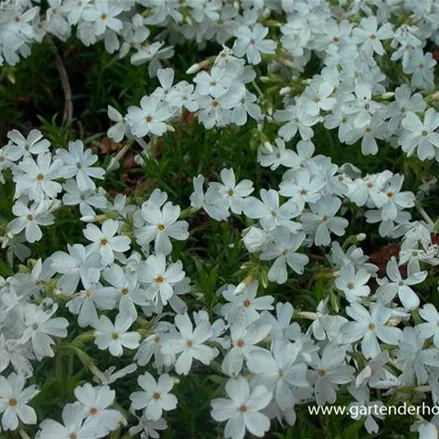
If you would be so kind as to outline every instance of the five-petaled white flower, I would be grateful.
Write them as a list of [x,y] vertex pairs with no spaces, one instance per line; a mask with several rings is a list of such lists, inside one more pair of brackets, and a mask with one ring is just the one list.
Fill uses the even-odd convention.
[[163,411],[167,411],[174,410],[177,406],[177,399],[174,395],[169,393],[172,389],[174,385],[173,379],[167,374],[160,375],[160,376],[157,382],[150,373],[146,372],[144,374],[139,376],[137,380],[139,386],[144,390],[134,392],[130,395],[130,399],[132,402],[131,407],[135,410],[139,410],[144,409],[144,415],[148,420],[157,421],[162,417]]

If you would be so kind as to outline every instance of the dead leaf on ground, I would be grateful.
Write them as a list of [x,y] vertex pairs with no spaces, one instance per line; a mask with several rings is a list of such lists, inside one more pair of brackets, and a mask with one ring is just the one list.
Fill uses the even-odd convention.
[[112,153],[121,149],[123,145],[120,143],[115,142],[114,140],[108,137],[104,137],[101,141],[99,146],[100,152],[100,153],[105,154],[107,154]]

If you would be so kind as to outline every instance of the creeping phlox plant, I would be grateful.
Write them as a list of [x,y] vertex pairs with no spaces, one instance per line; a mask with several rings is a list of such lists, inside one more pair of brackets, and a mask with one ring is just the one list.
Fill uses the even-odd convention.
[[[0,13],[0,64],[15,65],[45,38],[65,40],[73,35],[86,46],[104,43],[106,50],[139,65],[147,62],[149,73],[160,86],[124,111],[108,106],[109,137],[125,146],[104,165],[82,139],[55,146],[38,129],[9,131],[7,144],[0,148],[0,196],[11,203],[7,221],[1,226],[1,246],[10,275],[0,279],[0,402],[1,428],[7,437],[50,439],[89,439],[105,437],[159,437],[167,428],[168,413],[179,409],[178,377],[211,376],[211,417],[224,427],[224,438],[242,439],[247,433],[262,438],[270,429],[297,423],[296,411],[304,404],[329,405],[341,399],[351,405],[376,406],[425,400],[439,405],[439,313],[425,292],[437,288],[438,247],[435,240],[436,225],[421,204],[435,187],[435,180],[423,181],[416,175],[417,195],[403,187],[414,171],[439,160],[439,95],[435,88],[435,60],[431,51],[439,42],[439,2],[435,0],[185,0],[49,0],[44,6],[30,0],[3,1]],[[144,166],[162,137],[170,136],[188,113],[206,130],[250,130],[250,143],[257,145],[257,165],[270,170],[272,177],[259,186],[233,167],[233,155],[225,158],[217,180],[193,174],[193,191],[185,207],[174,204],[160,188],[143,192],[142,199],[106,190],[107,178],[117,171],[124,155],[138,144],[137,165]],[[230,268],[230,279],[239,270],[240,282],[219,284],[213,306],[205,306],[202,292],[193,288],[198,272],[189,272],[174,250],[198,238],[199,231],[190,225],[199,217],[242,225],[242,247],[247,253],[247,263]],[[66,401],[49,417],[37,417],[39,391],[47,386],[44,365],[54,363],[60,372],[81,373],[78,385],[66,392]],[[365,157],[388,149],[398,151],[402,165],[393,172],[383,160],[376,173],[324,155],[327,145],[314,139],[322,132],[342,150],[353,144]],[[311,288],[324,278],[326,289],[317,309],[294,308],[294,288],[291,303],[263,293],[269,284],[277,284],[279,293],[289,280],[311,279]],[[64,212],[73,212],[83,234],[46,258],[39,256],[39,243],[50,228],[62,228]],[[175,80],[183,73],[171,67],[176,46],[186,39],[201,47],[214,42],[217,54],[189,67],[187,80]],[[399,250],[386,258],[382,267],[373,263],[361,247],[369,239],[363,228],[376,232],[378,248],[391,242]],[[416,417],[411,428],[422,439],[438,438],[439,417]],[[386,421],[383,416],[369,414],[361,419],[367,433],[378,433]]]

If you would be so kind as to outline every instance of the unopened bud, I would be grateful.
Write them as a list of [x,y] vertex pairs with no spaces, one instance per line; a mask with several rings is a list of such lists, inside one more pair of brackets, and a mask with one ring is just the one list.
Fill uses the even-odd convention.
[[262,12],[261,16],[263,20],[264,19],[267,19],[271,14],[271,10],[269,8],[265,8]]
[[299,317],[311,320],[316,320],[318,317],[316,313],[312,312],[308,312],[304,311],[305,312],[298,312],[297,314]]
[[205,60],[200,63],[193,64],[187,71],[186,73],[189,74],[193,74],[198,72],[203,69],[207,67],[214,61],[215,57],[211,57]]
[[435,92],[435,93],[427,97],[425,100],[428,102],[439,100],[439,92]]
[[284,96],[288,94],[292,91],[291,87],[284,87],[282,88],[281,88],[279,93],[280,93],[281,96]]
[[263,144],[263,145],[269,152],[273,153],[274,151],[274,149],[272,145],[269,141],[265,141]]
[[394,97],[395,93],[393,92],[386,92],[381,95],[382,100],[383,99],[389,99]]
[[357,234],[356,238],[358,242],[364,241],[366,238],[366,234],[364,233],[361,233]]
[[267,233],[262,229],[253,226],[253,227],[248,228],[243,231],[243,236],[242,240],[243,240],[245,246],[250,253],[261,251],[268,241],[269,237]]
[[237,295],[243,292],[255,279],[253,275],[248,275],[244,280],[240,282],[236,288],[235,287],[234,295]]
[[200,64],[196,63],[197,64],[193,64],[186,72],[188,74],[194,74],[200,71],[202,67],[201,68]]

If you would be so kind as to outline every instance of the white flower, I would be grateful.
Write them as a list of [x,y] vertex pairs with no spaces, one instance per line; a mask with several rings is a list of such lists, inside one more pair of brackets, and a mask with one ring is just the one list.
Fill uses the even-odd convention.
[[298,130],[302,140],[307,141],[313,137],[314,133],[311,127],[318,122],[318,116],[312,115],[306,109],[303,100],[298,100],[296,105],[290,105],[284,109],[275,111],[274,119],[278,121],[288,122],[278,130],[278,135],[286,141],[291,140],[296,134]]
[[343,111],[352,118],[353,127],[359,129],[364,128],[369,125],[372,119],[372,115],[378,111],[382,105],[372,100],[372,86],[368,84],[359,84],[354,88],[355,95],[350,95],[348,101],[342,105]]
[[390,358],[389,350],[384,350],[381,354],[370,360],[366,366],[359,372],[355,380],[355,385],[359,388],[367,385],[371,388],[387,389],[401,385],[401,381],[385,368],[385,366],[388,362]]
[[62,424],[51,419],[45,419],[40,425],[40,432],[36,437],[39,439],[70,439],[73,437],[79,439],[101,438],[108,434],[108,429],[95,418],[89,417],[84,423],[84,409],[82,403],[76,402],[72,404],[68,404],[63,408],[62,415]]
[[336,287],[345,293],[347,299],[350,303],[357,301],[361,297],[365,297],[369,295],[370,289],[367,284],[370,278],[370,274],[363,268],[356,269],[351,263],[347,263],[340,268],[339,274],[336,279],[335,282]]
[[337,197],[327,196],[322,198],[318,203],[311,205],[311,213],[305,212],[301,217],[303,224],[304,230],[313,232],[315,245],[322,245],[327,246],[331,244],[330,231],[338,236],[343,236],[345,233],[345,229],[350,223],[344,218],[335,216],[342,204],[341,200]]
[[24,388],[25,382],[25,376],[18,374],[12,373],[6,378],[0,374],[0,413],[2,413],[2,428],[5,430],[16,430],[19,425],[19,420],[25,424],[37,424],[37,416],[35,410],[27,404],[39,393],[38,387],[34,385]]
[[108,137],[112,138],[116,142],[121,142],[125,136],[129,131],[126,123],[122,115],[112,106],[108,105],[107,109],[107,113],[110,120],[116,123],[109,128],[107,132]]
[[136,274],[128,270],[125,270],[117,264],[112,264],[103,271],[103,278],[112,286],[108,288],[108,293],[113,293],[114,297],[115,297],[121,312],[129,313],[135,315],[136,311],[135,304],[142,306],[147,305],[145,291],[139,287]]
[[22,349],[22,346],[19,342],[19,340],[13,339],[5,340],[4,334],[0,334],[0,351],[2,354],[0,357],[0,372],[3,372],[10,364],[17,373],[23,375],[27,378],[33,376],[33,369],[31,364],[29,360],[26,355],[27,353],[25,349]]
[[419,439],[437,439],[438,435],[438,431],[437,420],[436,415],[432,420],[436,422],[426,422],[428,421],[415,422],[410,428],[410,432],[417,432],[419,435]]
[[423,123],[419,118],[415,112],[408,112],[401,124],[405,130],[399,139],[402,149],[409,154],[413,152],[416,149],[418,157],[422,160],[433,159],[437,153],[439,146],[439,133],[435,131],[439,126],[439,113],[436,112],[434,108],[429,108],[425,113]]
[[199,106],[196,93],[194,95],[194,85],[190,84],[185,81],[183,81],[177,84],[176,84],[174,88],[169,91],[167,99],[168,103],[172,106],[180,109],[184,108],[188,110],[189,112],[194,113],[198,110]]
[[269,29],[263,26],[259,23],[256,23],[252,29],[245,25],[241,25],[235,32],[236,39],[233,48],[234,54],[241,58],[245,53],[250,64],[259,64],[261,61],[261,57],[260,53],[269,54],[274,53],[276,46],[275,41],[266,39]]
[[380,40],[391,39],[393,35],[392,27],[390,23],[386,22],[378,29],[377,16],[370,16],[361,20],[359,27],[354,28],[353,33],[353,37],[356,42],[361,45],[361,49],[366,55],[371,55],[375,52],[379,55],[384,55],[385,51]]
[[281,165],[287,167],[294,167],[295,163],[296,153],[290,149],[287,149],[284,140],[280,138],[275,138],[275,145],[269,144],[261,144],[258,150],[258,161],[261,166],[266,167],[270,167],[271,170],[275,170]]
[[272,341],[272,345],[295,340],[297,339],[301,332],[300,325],[296,322],[291,322],[293,316],[294,310],[293,306],[289,302],[285,303],[278,302],[276,305],[276,316],[274,316],[270,313],[266,311],[262,313],[262,320],[271,325],[271,329],[269,335]]
[[144,415],[147,420],[157,421],[162,417],[163,411],[167,411],[174,410],[177,406],[177,399],[174,395],[169,393],[172,389],[174,385],[173,379],[167,374],[160,375],[160,376],[157,382],[152,375],[146,372],[138,377],[137,382],[144,391],[137,391],[130,394],[131,406],[134,410],[139,410],[144,409]]
[[100,383],[109,385],[113,383],[119,379],[125,377],[125,376],[134,372],[137,370],[137,365],[134,363],[132,363],[127,366],[123,368],[116,371],[116,367],[112,366],[105,370],[102,374],[102,376],[95,376],[95,381]]
[[408,265],[408,275],[406,279],[403,280],[396,260],[393,256],[386,266],[387,275],[390,281],[382,284],[377,290],[376,294],[379,301],[386,304],[390,303],[397,295],[405,309],[412,310],[418,307],[420,303],[420,300],[418,296],[411,287],[412,286],[423,282],[428,275],[427,271],[418,272],[413,270],[412,265]]
[[273,189],[268,190],[262,189],[260,193],[261,200],[254,197],[247,197],[243,210],[245,215],[251,218],[259,219],[263,227],[266,231],[270,231],[280,225],[284,226],[294,233],[301,229],[301,225],[299,223],[291,221],[291,219],[297,217],[300,213],[298,206],[293,200],[290,200],[280,206],[279,197],[279,193]]
[[211,325],[207,320],[201,320],[194,329],[191,321],[187,313],[175,316],[175,322],[178,332],[169,334],[164,341],[161,349],[164,354],[180,354],[175,364],[175,369],[178,374],[188,375],[194,359],[200,360],[203,364],[208,365],[216,355],[216,351],[212,348],[204,344],[213,334]]
[[156,41],[155,43],[149,44],[144,45],[137,48],[138,52],[131,56],[130,60],[132,65],[139,65],[145,62],[149,62],[148,68],[148,72],[151,78],[152,77],[156,76],[158,69],[162,68],[161,61],[163,59],[167,59],[171,58],[174,54],[173,46],[167,47],[161,47],[165,44],[164,41]]
[[[352,383],[347,390],[356,398],[356,401],[349,404],[348,411],[351,417],[357,421],[359,421],[365,416],[364,426],[368,433],[378,433],[379,427],[374,418],[375,417],[379,419],[384,419],[384,415],[380,411],[385,404],[381,401],[370,401],[370,393],[367,387],[356,388]],[[367,414],[363,414],[365,409],[367,410]]]
[[223,296],[229,303],[222,306],[220,311],[230,322],[233,318],[233,314],[239,310],[243,310],[247,315],[249,323],[256,320],[260,317],[260,311],[267,310],[273,310],[272,304],[275,299],[271,296],[256,297],[259,285],[258,281],[254,281],[245,288],[243,292],[239,294],[235,294],[235,288],[233,285],[222,293]]
[[175,72],[172,68],[160,69],[157,72],[157,77],[161,87],[157,87],[151,95],[158,98],[162,101],[165,101],[169,103],[168,98],[168,94],[173,88],[173,84],[175,76]]
[[206,129],[212,129],[214,126],[223,127],[229,124],[231,119],[231,105],[230,101],[231,97],[226,94],[222,94],[222,95],[214,99],[209,96],[202,96],[199,101],[201,110],[198,115],[198,120],[204,125]]
[[51,143],[46,139],[43,139],[43,134],[39,131],[34,129],[30,131],[26,139],[19,131],[15,130],[8,132],[7,137],[14,143],[10,143],[6,148],[5,153],[6,158],[14,162],[20,160],[21,158],[33,155],[37,155],[48,152]]
[[107,28],[117,32],[122,30],[123,26],[123,22],[116,17],[124,10],[123,6],[119,4],[102,0],[96,0],[93,5],[86,7],[83,12],[83,17],[85,20],[93,23],[93,30],[96,36],[103,35]]
[[309,261],[309,257],[296,251],[303,243],[306,235],[302,232],[296,233],[291,233],[287,228],[280,226],[270,233],[272,240],[265,248],[260,256],[261,260],[270,260],[275,259],[268,273],[268,280],[281,284],[286,282],[288,277],[287,269],[287,265],[298,274],[302,274],[305,266]]
[[424,53],[422,50],[418,50],[413,52],[413,56],[410,60],[405,71],[407,73],[411,73],[412,75],[411,85],[421,89],[434,90],[434,68],[438,62],[433,58],[432,52],[428,52]]
[[354,127],[348,132],[347,132],[342,140],[348,145],[352,145],[361,139],[361,151],[363,155],[374,155],[378,153],[378,145],[375,139],[385,139],[388,135],[388,129],[384,121],[384,112],[377,110],[366,123],[365,125],[359,128]]
[[130,106],[128,109],[128,113],[126,119],[134,136],[143,137],[150,133],[155,135],[162,136],[168,129],[166,122],[171,116],[170,110],[167,106],[160,102],[158,98],[152,96],[150,97],[144,96],[139,103],[141,108],[134,106]]
[[122,253],[129,250],[131,242],[130,238],[126,236],[114,236],[118,233],[119,225],[119,221],[109,219],[104,221],[101,231],[95,224],[87,224],[87,227],[83,231],[85,237],[92,242],[89,247],[91,252],[100,252],[102,263],[105,266],[110,265],[114,262],[115,254]]
[[98,282],[100,275],[100,271],[102,266],[100,254],[89,251],[81,244],[75,244],[71,246],[67,244],[68,253],[58,251],[51,256],[51,266],[54,271],[63,274],[57,284],[60,289],[66,293],[72,293],[77,287],[81,279],[83,285],[94,284]]
[[235,376],[239,374],[242,368],[244,358],[248,358],[255,351],[262,349],[256,345],[262,341],[269,333],[272,326],[260,318],[249,324],[245,312],[241,312],[241,316],[236,313],[233,315],[233,319],[230,323],[230,327],[232,347],[227,353],[222,364],[222,369],[224,373],[230,376]]
[[85,327],[88,325],[93,326],[98,319],[97,309],[115,309],[117,302],[117,296],[112,294],[112,289],[108,287],[103,287],[99,284],[91,284],[85,283],[85,289],[74,295],[74,298],[67,303],[66,306],[71,313],[78,315],[78,325],[81,327]]
[[54,353],[51,347],[55,342],[50,336],[61,337],[66,337],[68,333],[67,328],[69,324],[68,320],[62,317],[52,318],[56,311],[58,306],[50,299],[45,299],[39,307],[30,303],[25,305],[23,309],[23,320],[25,328],[19,342],[25,343],[30,340],[32,345],[33,351],[37,359],[41,360],[44,356],[53,357]]
[[109,432],[117,429],[123,418],[120,412],[116,410],[106,408],[113,404],[115,399],[115,391],[111,390],[109,386],[105,385],[93,387],[90,383],[87,383],[82,386],[76,387],[74,394],[76,398],[82,405],[83,409],[83,413],[87,420],[92,419],[94,423],[104,428]]
[[166,259],[163,254],[149,256],[145,263],[140,266],[137,271],[139,281],[148,284],[146,294],[147,298],[156,304],[160,301],[163,305],[167,304],[169,300],[174,294],[174,286],[179,282],[184,279],[185,273],[182,269],[182,265],[181,261],[167,265]]
[[319,115],[321,110],[328,111],[332,110],[337,101],[334,97],[332,97],[334,89],[334,85],[324,82],[318,85],[313,83],[309,86],[307,88],[302,95],[302,98],[304,98],[305,106],[311,115]]
[[41,202],[45,197],[52,198],[56,198],[57,194],[63,190],[61,184],[53,180],[63,176],[63,163],[59,160],[52,161],[52,156],[48,153],[37,155],[37,162],[29,156],[24,158],[19,164],[18,167],[21,173],[14,174],[14,180],[16,183],[16,191],[18,195],[23,194],[27,194],[32,201]]
[[423,323],[416,325],[416,330],[418,331],[422,338],[426,339],[432,337],[433,337],[433,342],[436,347],[439,348],[439,314],[436,308],[433,304],[427,304],[424,305],[422,309],[418,310],[421,317],[426,323]]
[[143,416],[139,420],[138,425],[130,427],[129,434],[134,437],[141,432],[141,438],[146,439],[150,437],[154,439],[160,439],[160,434],[156,430],[167,430],[167,424],[166,420],[162,418],[156,421],[152,421],[148,420]]
[[309,170],[300,168],[288,171],[283,175],[283,180],[279,186],[280,188],[279,193],[284,196],[290,197],[299,207],[300,211],[304,209],[306,203],[314,204],[318,202],[322,195],[322,189],[327,183],[321,175],[312,175]]
[[252,383],[254,386],[261,385],[274,392],[275,401],[281,410],[290,410],[294,407],[295,401],[294,395],[291,386],[300,387],[308,387],[309,384],[306,378],[307,372],[307,367],[305,363],[295,363],[298,355],[298,350],[296,346],[291,344],[275,343],[272,352],[266,351],[261,351],[251,355],[247,362],[249,370],[256,375]]
[[46,226],[54,224],[54,216],[49,212],[52,205],[52,201],[43,201],[40,203],[34,203],[29,207],[19,199],[12,208],[13,214],[18,217],[10,222],[8,226],[9,230],[13,233],[16,234],[20,233],[24,228],[25,232],[25,237],[27,242],[32,243],[39,241],[42,237],[42,233],[39,227],[41,225]]
[[386,109],[386,117],[390,117],[389,126],[389,130],[393,133],[399,128],[403,119],[410,113],[423,112],[426,108],[426,104],[421,94],[417,93],[412,96],[409,85],[403,84],[395,90],[395,100]]
[[414,206],[415,196],[412,192],[401,192],[402,185],[404,180],[404,176],[395,173],[386,183],[383,190],[387,197],[387,201],[382,205],[381,210],[382,220],[394,220],[398,214],[398,209],[412,207]]
[[262,112],[260,107],[257,103],[257,96],[249,92],[245,87],[246,86],[240,84],[237,88],[236,94],[228,93],[229,100],[225,100],[225,105],[232,109],[231,116],[231,122],[239,126],[244,126],[248,121],[247,114],[255,120],[259,122],[262,118]]
[[116,317],[114,325],[108,317],[103,315],[94,323],[96,339],[95,342],[99,349],[104,350],[108,349],[111,355],[116,356],[121,356],[123,353],[123,347],[130,349],[135,349],[139,347],[141,336],[137,331],[127,332],[133,323],[135,318],[132,315],[128,314],[119,313]]
[[[108,202],[105,196],[105,192],[102,188],[98,188],[98,191],[92,190],[81,191],[78,186],[76,180],[70,179],[63,184],[64,194],[62,200],[63,204],[71,206],[75,205],[79,205],[80,211],[83,216],[89,215],[89,210],[95,208],[104,209],[108,206]],[[91,215],[95,216],[94,211]]]
[[158,323],[153,332],[149,336],[144,339],[135,356],[135,359],[139,365],[143,366],[149,363],[152,357],[154,357],[154,363],[159,371],[165,366],[169,367],[175,363],[175,355],[171,354],[164,354],[161,349],[166,338],[166,334],[172,329],[174,329],[173,325],[164,321]]
[[239,378],[227,380],[226,391],[230,399],[222,399],[224,398],[213,399],[211,403],[212,408],[211,415],[216,421],[220,422],[227,421],[224,434],[225,438],[238,439],[243,439],[247,430],[252,434],[258,437],[263,437],[270,427],[270,421],[268,417],[260,412],[263,409],[271,402],[272,394],[263,386],[258,386],[251,390],[248,382],[244,377],[240,376]]
[[396,365],[403,373],[401,378],[404,385],[421,385],[427,383],[428,377],[427,366],[439,367],[439,352],[437,348],[423,349],[423,344],[425,340],[416,328],[410,327],[405,327],[400,342]]
[[389,345],[398,345],[401,335],[401,329],[386,325],[392,314],[391,309],[385,308],[381,303],[372,303],[370,307],[370,314],[364,307],[358,303],[353,303],[346,309],[346,313],[356,322],[349,322],[344,324],[341,329],[343,340],[347,343],[351,343],[361,339],[361,350],[367,359],[377,357],[381,351],[378,339]]
[[218,193],[226,199],[233,213],[238,214],[242,213],[244,205],[245,198],[249,196],[254,190],[252,181],[246,179],[237,184],[236,183],[235,175],[233,169],[221,169],[220,175],[222,183],[210,183],[211,187],[218,191]]
[[185,221],[178,221],[181,211],[180,207],[169,202],[165,203],[162,208],[151,200],[143,204],[140,212],[142,220],[147,224],[136,228],[135,232],[138,243],[143,246],[147,246],[150,242],[155,241],[155,250],[156,254],[160,253],[166,255],[170,254],[172,250],[171,238],[178,240],[185,240],[189,237],[188,228],[188,223]]
[[210,95],[214,98],[217,98],[225,94],[230,87],[232,83],[232,78],[228,75],[226,73],[225,69],[218,67],[214,66],[209,73],[205,71],[199,72],[194,79],[193,82],[197,84],[195,92],[202,96]]
[[314,375],[316,379],[315,386],[315,396],[317,404],[322,405],[328,402],[333,404],[336,400],[336,390],[340,384],[345,384],[349,382],[353,379],[354,368],[345,364],[345,352],[343,348],[331,343],[328,343],[323,350],[321,358],[312,365],[315,371]]
[[358,206],[362,206],[366,205],[380,208],[387,202],[388,198],[383,190],[385,184],[392,176],[391,171],[384,171],[378,174],[367,175],[364,177],[355,179],[351,187],[348,195],[351,200],[355,202]]
[[101,168],[91,166],[98,160],[98,155],[93,155],[91,149],[86,149],[84,152],[84,145],[81,139],[73,142],[69,142],[68,151],[61,148],[57,150],[57,154],[64,164],[63,169],[63,176],[66,178],[76,177],[76,181],[80,190],[83,191],[96,189],[96,185],[91,178],[103,179],[105,171]]

